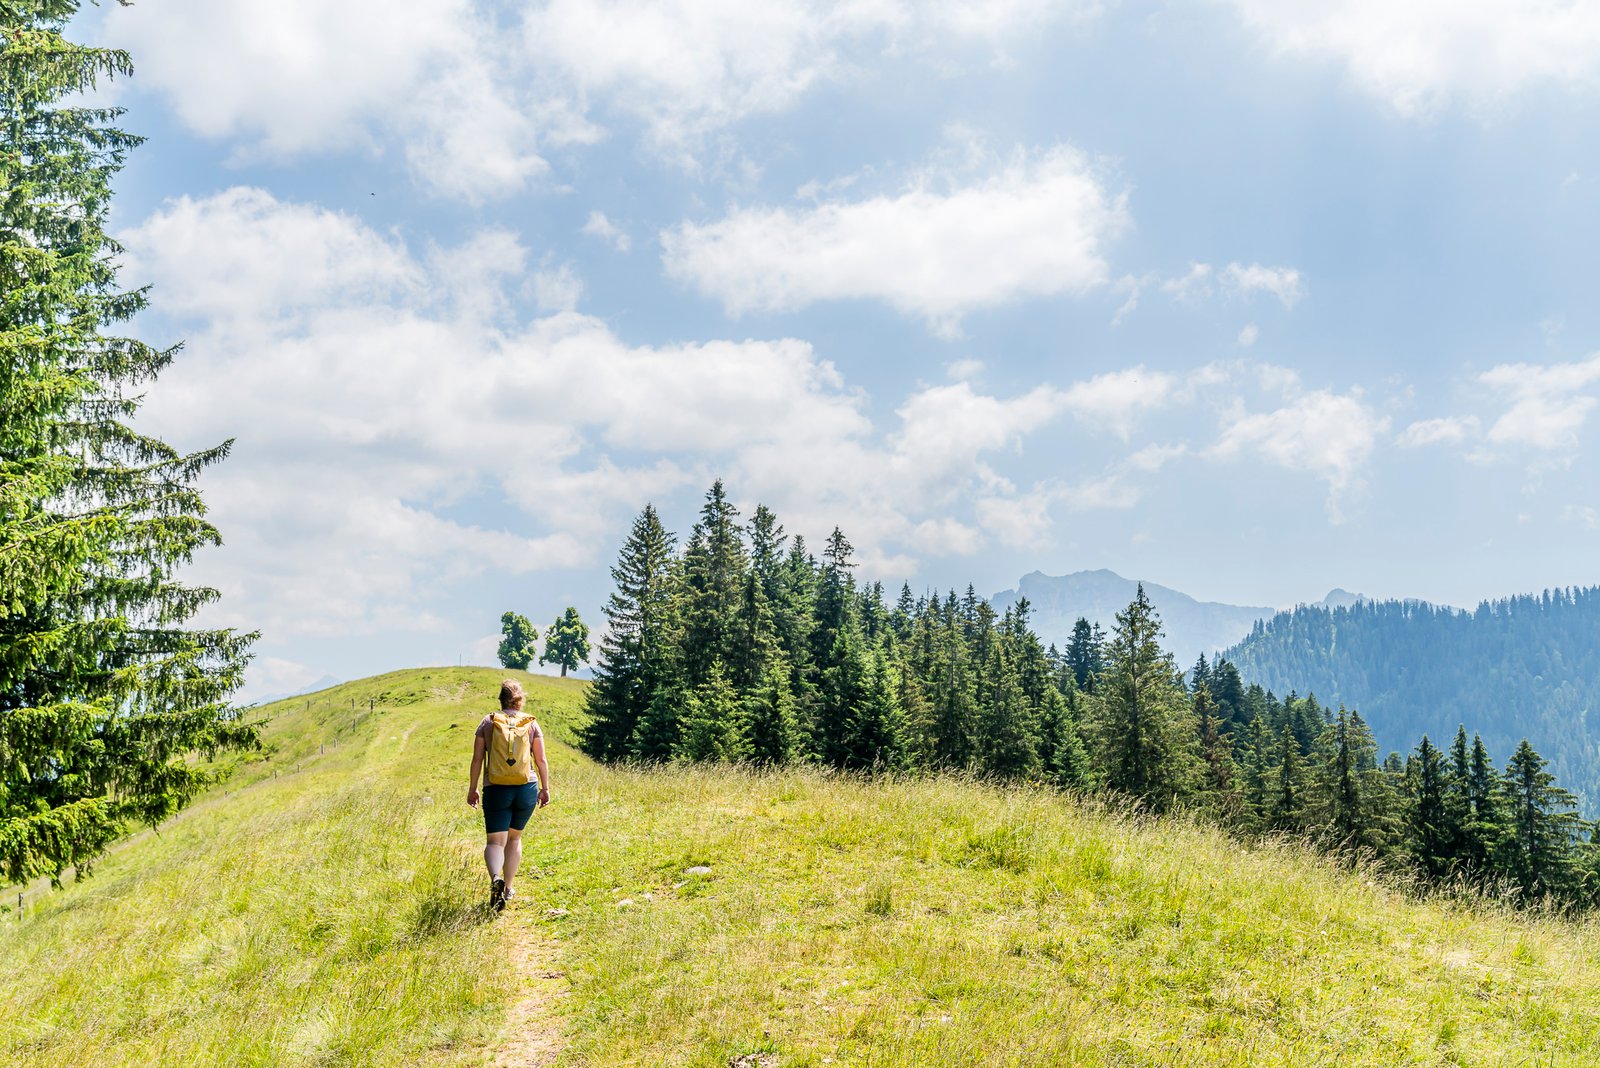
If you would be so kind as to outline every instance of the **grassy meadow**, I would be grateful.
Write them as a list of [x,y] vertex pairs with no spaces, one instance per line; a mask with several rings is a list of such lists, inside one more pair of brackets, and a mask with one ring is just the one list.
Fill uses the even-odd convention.
[[274,706],[269,754],[241,762],[229,782],[160,831],[113,852],[89,878],[0,923],[0,1062],[9,1065],[249,1064],[254,1065],[724,1065],[759,1052],[788,1065],[1053,1064],[1112,1065],[1597,1065],[1600,1057],[1600,927],[1440,899],[1418,901],[1289,846],[1249,849],[1207,828],[1119,815],[1043,791],[945,779],[866,782],[805,770],[756,773],[726,768],[622,770],[597,767],[570,748],[583,684],[528,676],[530,699],[550,729],[554,803],[531,823],[519,903],[496,923],[482,914],[479,817],[462,803],[471,726],[491,704],[500,671],[429,668],[373,678]]

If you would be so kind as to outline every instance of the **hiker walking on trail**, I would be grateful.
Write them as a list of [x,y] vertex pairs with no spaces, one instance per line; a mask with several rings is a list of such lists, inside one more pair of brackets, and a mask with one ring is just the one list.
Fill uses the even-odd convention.
[[515,895],[513,881],[522,858],[521,834],[535,808],[549,804],[549,775],[542,731],[535,716],[523,712],[525,697],[521,685],[509,679],[502,682],[499,697],[502,711],[485,716],[475,732],[466,803],[475,808],[480,802],[479,773],[487,767],[486,780],[481,797],[487,840],[483,856],[491,881],[489,906],[498,913]]

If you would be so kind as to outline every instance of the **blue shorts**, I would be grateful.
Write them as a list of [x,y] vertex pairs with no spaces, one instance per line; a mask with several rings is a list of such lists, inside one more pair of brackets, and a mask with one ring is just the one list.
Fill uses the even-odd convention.
[[480,796],[487,833],[499,833],[514,828],[520,831],[525,827],[538,804],[539,782],[535,779],[524,785],[504,785],[486,784]]

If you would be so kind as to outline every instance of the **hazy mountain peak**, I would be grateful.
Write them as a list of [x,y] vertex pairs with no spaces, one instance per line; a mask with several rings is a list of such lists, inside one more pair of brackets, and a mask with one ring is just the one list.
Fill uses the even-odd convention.
[[1031,625],[1045,643],[1065,647],[1076,619],[1082,617],[1108,630],[1115,625],[1115,616],[1132,601],[1140,584],[1162,620],[1164,631],[1163,646],[1173,652],[1179,664],[1186,666],[1202,653],[1209,656],[1244,639],[1257,619],[1270,619],[1277,609],[1265,606],[1242,606],[1200,601],[1187,594],[1152,581],[1127,578],[1102,567],[1053,577],[1034,570],[1020,578],[1017,589],[1004,591],[991,598],[991,604],[1000,612],[1026,596],[1032,607]]

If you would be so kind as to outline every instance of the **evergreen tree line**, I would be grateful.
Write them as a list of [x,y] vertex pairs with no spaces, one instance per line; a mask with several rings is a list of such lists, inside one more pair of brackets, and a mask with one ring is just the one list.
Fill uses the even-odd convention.
[[650,505],[637,517],[618,559],[581,745],[591,755],[605,761],[730,761],[762,765],[811,762],[842,769],[887,770],[956,769],[1132,798],[1151,811],[1195,810],[1244,835],[1289,834],[1338,852],[1363,853],[1434,882],[1460,881],[1526,898],[1589,903],[1600,855],[1542,758],[1525,741],[1503,772],[1492,765],[1482,740],[1459,731],[1450,753],[1441,753],[1426,737],[1406,759],[1392,753],[1380,764],[1372,734],[1359,714],[1292,693],[1283,701],[1258,685],[1246,685],[1232,662],[1199,663],[1186,674],[1160,646],[1161,623],[1141,588],[1108,634],[1080,619],[1065,649],[1044,646],[1031,628],[1025,598],[999,614],[973,591],[917,594],[904,585],[891,605],[880,583],[857,583],[849,540],[835,528],[817,557],[762,505],[743,523],[720,481],[712,487],[682,550]]
[[1424,734],[1447,739],[1460,721],[1474,725],[1495,757],[1505,759],[1525,736],[1551,761],[1551,769],[1577,796],[1585,815],[1600,816],[1600,720],[1589,713],[1600,706],[1600,587],[1549,590],[1544,593],[1483,602],[1472,612],[1414,601],[1364,602],[1336,609],[1305,605],[1258,625],[1246,640],[1225,654],[1247,678],[1282,693],[1292,685],[1362,709],[1378,738],[1400,740]]

